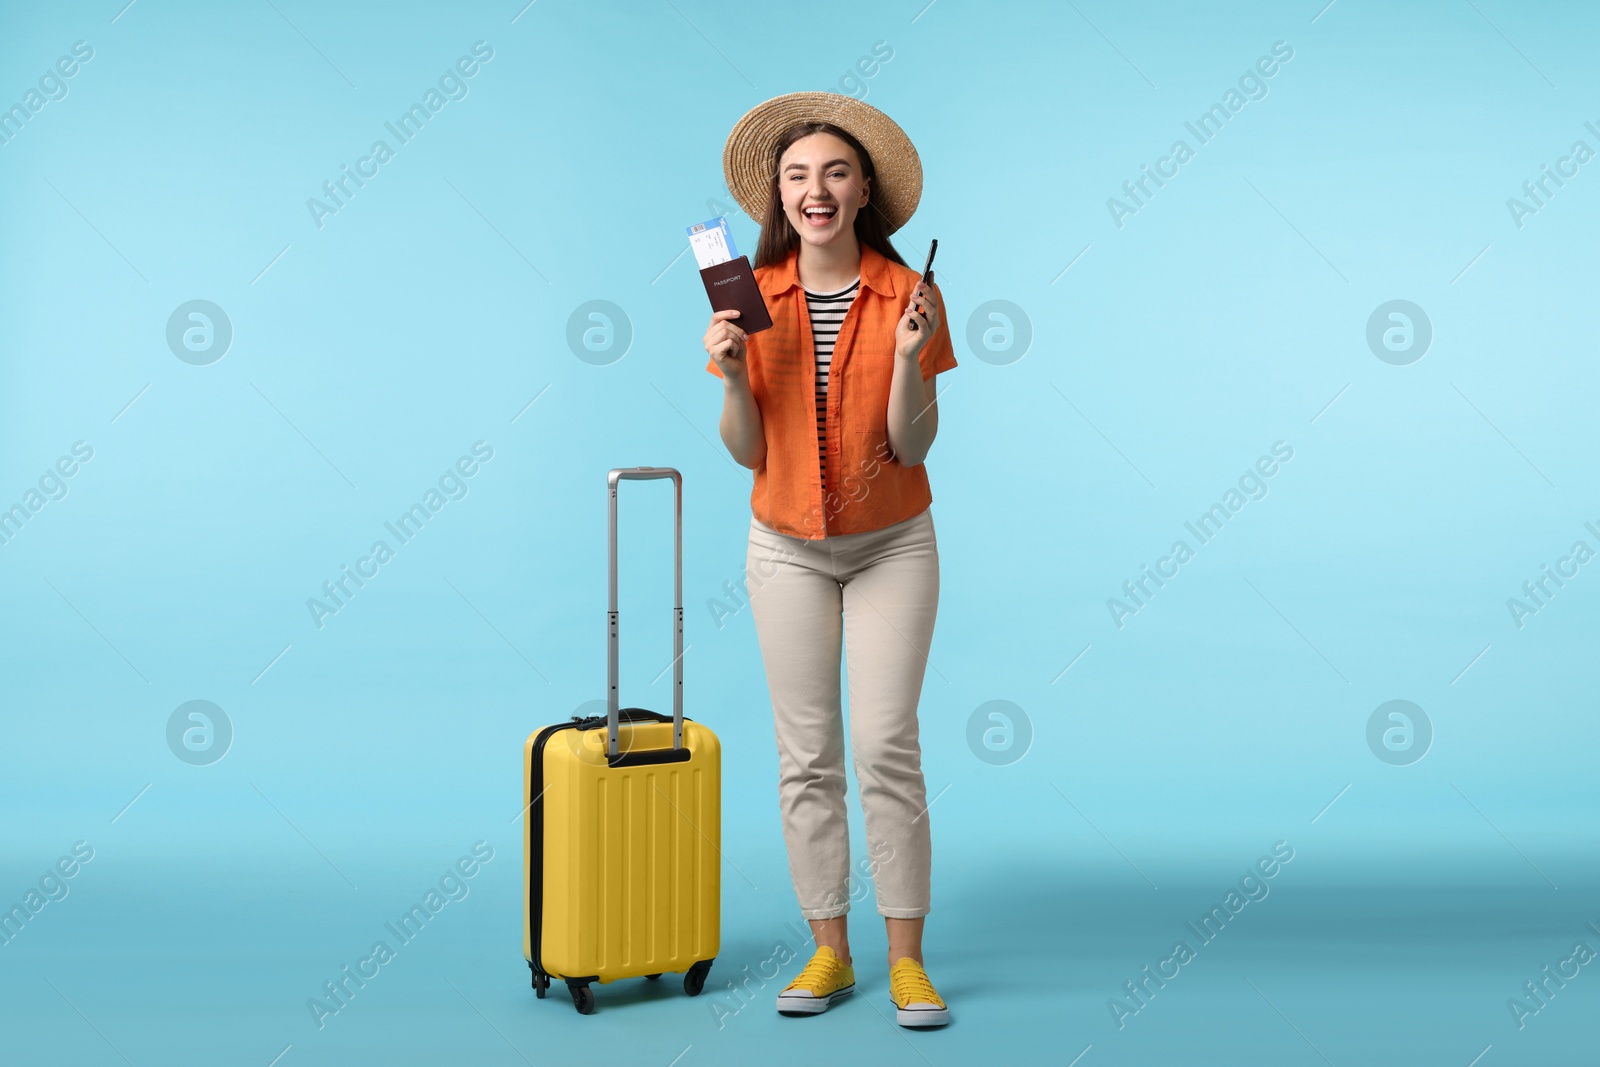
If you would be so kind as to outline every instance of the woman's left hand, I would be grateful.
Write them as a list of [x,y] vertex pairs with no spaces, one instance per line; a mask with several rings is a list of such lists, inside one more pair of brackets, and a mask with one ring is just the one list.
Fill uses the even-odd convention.
[[[931,285],[922,285],[920,281],[912,297],[912,301],[898,322],[895,334],[897,356],[909,359],[916,358],[927,341],[940,326],[942,312],[934,296]],[[917,329],[911,329],[911,322],[917,323]],[[921,305],[921,312],[916,311],[916,305]]]

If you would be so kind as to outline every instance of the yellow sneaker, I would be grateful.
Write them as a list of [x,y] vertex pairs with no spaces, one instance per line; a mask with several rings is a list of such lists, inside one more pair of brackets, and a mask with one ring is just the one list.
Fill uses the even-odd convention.
[[946,1025],[949,1021],[949,1014],[944,1000],[938,995],[921,965],[909,957],[902,957],[892,965],[890,972],[891,994],[897,1009],[897,1023],[907,1027],[930,1027]]
[[855,987],[853,968],[843,963],[829,946],[824,945],[819,947],[798,975],[777,997],[777,1007],[780,1014],[792,1016],[822,1013],[836,1000],[852,993]]

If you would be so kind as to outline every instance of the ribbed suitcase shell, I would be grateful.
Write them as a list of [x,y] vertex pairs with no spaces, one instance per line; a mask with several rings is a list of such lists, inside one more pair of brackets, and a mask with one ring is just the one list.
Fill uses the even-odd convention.
[[[530,802],[525,819],[525,887],[530,903],[524,923],[524,956],[552,978],[587,978],[603,983],[622,978],[685,970],[718,954],[720,937],[720,743],[708,726],[684,718],[683,741],[690,754],[686,762],[608,767],[607,736],[604,719],[557,724],[530,735],[525,748],[525,799]],[[672,748],[672,721],[624,722],[619,725],[619,749],[626,752]]]

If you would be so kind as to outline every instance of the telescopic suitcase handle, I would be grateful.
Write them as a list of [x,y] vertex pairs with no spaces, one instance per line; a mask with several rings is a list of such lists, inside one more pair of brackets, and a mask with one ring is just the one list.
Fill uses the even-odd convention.
[[673,752],[678,753],[682,748],[683,723],[682,662],[683,652],[682,523],[682,476],[678,470],[668,467],[643,467],[611,469],[608,476],[609,514],[608,688],[607,709],[608,757],[614,762],[619,756],[619,632],[618,609],[618,484],[623,479],[635,480],[671,478],[676,488],[674,562],[675,591],[674,595],[673,696]]

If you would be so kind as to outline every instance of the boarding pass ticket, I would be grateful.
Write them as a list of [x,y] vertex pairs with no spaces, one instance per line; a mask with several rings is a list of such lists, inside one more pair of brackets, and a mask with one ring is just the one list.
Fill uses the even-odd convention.
[[722,216],[686,228],[700,270],[730,261],[739,256],[733,238],[727,226],[726,216]]

